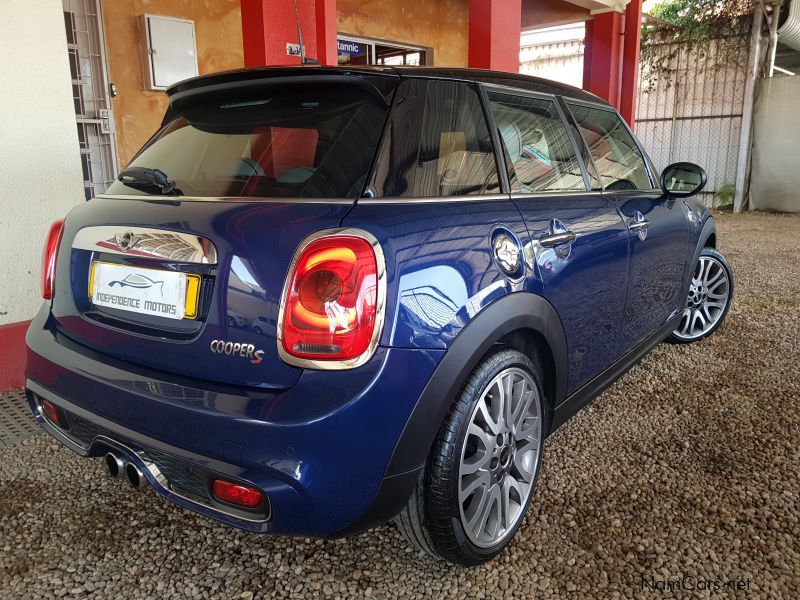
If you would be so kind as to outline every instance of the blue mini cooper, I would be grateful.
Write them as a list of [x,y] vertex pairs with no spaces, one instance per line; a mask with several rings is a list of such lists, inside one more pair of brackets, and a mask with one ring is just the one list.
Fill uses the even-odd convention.
[[690,163],[672,164],[660,174],[613,107],[587,92],[530,77],[477,70],[297,67],[242,70],[190,79],[172,86],[163,125],[107,190],[52,226],[45,251],[42,308],[28,330],[27,392],[34,415],[45,431],[82,456],[103,457],[110,475],[125,477],[134,488],[148,485],[177,505],[251,532],[330,537],[354,534],[393,519],[409,540],[427,553],[464,565],[476,565],[501,552],[519,528],[533,496],[545,438],[664,339],[690,343],[712,334],[725,318],[734,292],[731,268],[716,249],[715,225],[708,211],[691,199],[707,182],[703,169]]

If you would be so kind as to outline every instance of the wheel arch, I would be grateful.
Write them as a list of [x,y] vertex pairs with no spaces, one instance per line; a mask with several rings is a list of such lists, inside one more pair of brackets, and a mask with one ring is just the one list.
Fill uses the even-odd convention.
[[544,370],[545,393],[552,408],[566,399],[567,371],[567,355],[566,340],[560,319],[551,304],[544,297],[528,292],[515,292],[498,299],[472,318],[452,342],[416,404],[400,436],[386,470],[385,477],[390,477],[421,468],[424,464],[439,428],[468,375],[495,344],[502,343],[519,349],[527,354],[537,353]]
[[698,238],[697,251],[697,256],[703,248],[708,246],[716,248],[716,225],[713,217],[709,216],[704,222],[700,231]]
[[[518,350],[527,356],[538,369],[542,379],[541,383],[543,388],[544,396],[550,418],[555,408],[556,388],[555,361],[552,350],[546,339],[539,331],[529,328],[525,328],[512,331],[500,338],[496,343]],[[549,434],[552,419],[548,419],[545,424],[545,435]]]
[[697,243],[693,255],[692,260],[687,270],[688,272],[684,284],[684,288],[688,294],[688,289],[695,266],[703,249],[708,246],[716,248],[716,226],[713,217],[709,216],[703,224],[697,239]]

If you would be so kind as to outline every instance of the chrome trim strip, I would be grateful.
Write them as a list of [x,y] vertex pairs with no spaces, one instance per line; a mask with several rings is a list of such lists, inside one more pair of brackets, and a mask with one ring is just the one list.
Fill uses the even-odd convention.
[[430,197],[386,197],[362,198],[358,200],[358,204],[430,204],[460,202],[477,202],[490,201],[509,200],[509,194],[488,194],[486,195],[448,196]]
[[[250,517],[243,513],[228,511],[210,502],[204,502],[191,498],[176,490],[167,477],[162,474],[156,463],[148,458],[145,451],[137,451],[110,437],[103,435],[97,435],[92,443],[100,442],[113,447],[115,446],[127,452],[131,456],[135,456],[147,470],[153,478],[163,489],[187,502],[197,506],[202,506],[212,511],[246,521],[257,523],[263,523],[269,521],[271,517],[272,504],[268,503],[268,511],[264,516]],[[256,487],[252,482],[246,482],[251,486]],[[263,497],[269,497],[262,491]]]
[[[141,453],[133,449],[113,438],[103,434],[97,435],[88,447],[83,446],[57,427],[52,425],[44,416],[38,398],[45,398],[65,410],[75,412],[72,408],[64,408],[64,399],[47,390],[47,394],[40,391],[45,389],[28,379],[25,386],[34,394],[34,403],[38,412],[35,416],[37,421],[47,433],[73,451],[82,456],[86,457],[94,444],[98,441],[112,447],[129,452],[131,457],[135,457],[150,473],[153,478],[164,491],[181,499],[185,503],[223,515],[253,523],[265,523],[271,519],[272,505],[268,504],[269,511],[263,516],[256,518],[249,517],[241,512],[228,511],[221,507],[214,504],[201,502],[186,496],[178,492],[170,485],[164,484],[170,482],[151,461],[143,457]],[[185,458],[172,452],[164,452],[175,455],[178,459],[190,462]],[[249,485],[262,489],[251,482],[246,481]],[[213,469],[202,467],[208,471],[214,472]],[[268,495],[264,494],[268,500]]]
[[531,90],[523,88],[494,83],[488,83],[482,81],[478,84],[485,88],[487,92],[507,93],[509,95],[532,97],[551,101],[555,100],[556,94],[552,93]]
[[554,190],[548,191],[522,192],[511,192],[511,198],[514,199],[559,197],[567,196],[571,197],[590,196],[600,197],[603,194],[597,190],[593,191],[581,190],[566,190],[562,191]]
[[183,202],[220,202],[241,203],[314,204],[330,204],[353,205],[354,199],[348,198],[273,198],[226,196],[185,196],[181,195],[175,196],[141,195],[99,194],[94,198],[129,200],[136,200],[152,202],[161,202],[173,204]]
[[[386,307],[387,281],[385,262],[385,257],[379,242],[373,235],[366,231],[355,228],[333,228],[315,232],[304,239],[298,247],[293,256],[284,283],[279,307],[277,327],[277,348],[279,356],[285,363],[298,367],[321,370],[339,370],[355,368],[362,365],[372,358],[377,348],[384,324]],[[299,358],[288,353],[283,347],[282,340],[284,313],[289,286],[297,264],[302,254],[309,244],[317,240],[333,236],[347,236],[358,237],[370,243],[374,252],[378,269],[377,278],[377,304],[376,319],[369,345],[363,354],[352,359],[344,360],[328,360]]]
[[112,226],[92,226],[81,229],[76,234],[71,248],[128,256],[161,259],[175,262],[212,265],[217,264],[217,252],[213,243],[206,238],[187,233],[153,228],[133,227],[116,225]]
[[514,192],[510,194],[475,195],[461,196],[426,197],[388,197],[362,198],[358,200],[358,204],[429,204],[459,202],[472,202],[512,200],[570,196],[601,196],[602,192],[598,190],[593,191],[579,190],[524,192]]

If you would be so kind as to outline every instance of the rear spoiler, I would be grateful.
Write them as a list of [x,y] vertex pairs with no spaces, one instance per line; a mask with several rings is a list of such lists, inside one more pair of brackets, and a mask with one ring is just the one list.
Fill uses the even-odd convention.
[[264,88],[296,83],[301,80],[306,83],[343,84],[356,86],[388,105],[399,78],[398,74],[390,69],[383,70],[373,69],[366,71],[311,66],[307,67],[280,67],[245,69],[230,71],[188,79],[172,85],[166,91],[169,101],[169,106],[161,125],[172,119],[174,115],[188,105],[196,103],[205,97],[225,95],[258,90]]

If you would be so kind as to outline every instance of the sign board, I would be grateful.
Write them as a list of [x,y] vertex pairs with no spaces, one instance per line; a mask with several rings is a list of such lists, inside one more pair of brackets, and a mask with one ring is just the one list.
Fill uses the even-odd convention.
[[147,85],[149,89],[162,90],[179,81],[198,75],[197,56],[194,21],[154,15],[142,15],[143,29],[145,33],[143,48],[145,63],[147,67]]
[[294,56],[301,57],[301,48],[300,44],[296,43],[286,43],[286,56]]
[[361,43],[351,41],[347,40],[342,40],[337,40],[338,54],[357,55],[361,55],[363,52],[363,48]]

